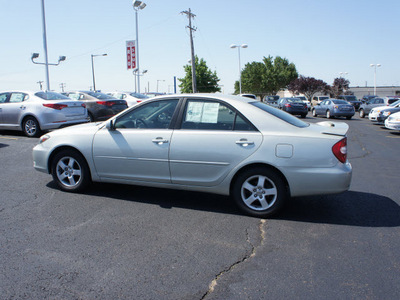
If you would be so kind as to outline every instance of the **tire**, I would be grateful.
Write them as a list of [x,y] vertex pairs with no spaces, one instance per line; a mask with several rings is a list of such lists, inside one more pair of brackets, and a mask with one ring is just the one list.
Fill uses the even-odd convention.
[[285,182],[279,174],[267,168],[257,167],[243,172],[239,175],[234,183],[231,196],[239,208],[245,213],[251,216],[264,218],[265,217],[269,217],[278,212],[283,206],[287,199],[289,194]]
[[364,118],[365,117],[365,113],[363,109],[361,109],[360,108],[359,113],[360,118]]
[[346,119],[348,120],[352,119],[352,116],[347,116]]
[[306,118],[306,115],[308,114],[303,114],[302,113],[301,118]]
[[315,108],[313,108],[312,111],[312,115],[313,117],[317,117],[317,114]]
[[22,129],[25,135],[29,137],[36,137],[40,136],[41,132],[40,126],[38,121],[33,117],[29,117],[24,120],[22,125]]
[[56,154],[52,162],[52,173],[53,179],[56,183],[60,189],[69,192],[77,192],[81,191],[87,187],[91,183],[91,178],[89,168],[84,158],[79,152],[72,150],[65,150]]
[[94,122],[95,120],[94,116],[90,113],[88,113],[89,121],[90,122]]
[[327,119],[331,119],[332,117],[329,109],[328,111],[327,109],[326,113],[326,117]]

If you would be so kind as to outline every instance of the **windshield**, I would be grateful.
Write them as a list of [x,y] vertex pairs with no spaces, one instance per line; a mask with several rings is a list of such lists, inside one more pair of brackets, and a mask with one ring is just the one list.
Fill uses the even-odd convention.
[[55,92],[42,92],[44,91],[35,93],[35,96],[39,97],[45,100],[67,100],[71,99],[66,96]]
[[301,128],[307,127],[310,125],[307,123],[302,121],[296,117],[290,114],[280,110],[272,107],[264,103],[260,102],[256,101],[258,102],[251,102],[250,104],[255,106],[268,113],[292,125]]

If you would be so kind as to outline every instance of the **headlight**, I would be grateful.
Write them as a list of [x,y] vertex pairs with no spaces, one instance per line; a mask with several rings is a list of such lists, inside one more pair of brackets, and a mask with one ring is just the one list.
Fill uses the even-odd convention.
[[386,117],[390,115],[392,113],[389,111],[385,111],[381,114]]
[[42,136],[41,136],[39,140],[39,144],[40,144],[48,140],[49,138],[50,140],[50,135],[44,135]]

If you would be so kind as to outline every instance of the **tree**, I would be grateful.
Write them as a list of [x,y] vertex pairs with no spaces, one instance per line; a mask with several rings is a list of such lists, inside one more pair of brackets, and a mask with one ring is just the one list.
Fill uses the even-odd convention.
[[313,77],[306,77],[301,75],[301,76],[292,81],[288,86],[288,90],[294,95],[299,93],[304,94],[306,98],[310,101],[311,101],[315,93],[320,92],[324,92],[327,90],[328,84],[326,83],[322,80],[316,79]]
[[[274,59],[271,55],[263,58],[263,62],[254,62],[246,64],[242,72],[242,91],[260,96],[262,100],[267,95],[276,95],[281,89],[286,88],[289,83],[298,77],[295,65],[289,62],[286,58],[282,58],[278,56]],[[239,87],[238,81],[235,84],[235,93],[238,93]]]
[[350,82],[346,79],[341,77],[339,78],[335,78],[333,84],[330,88],[330,91],[331,97],[336,98],[341,95],[343,95],[350,92],[348,92]]
[[[210,93],[215,92],[220,92],[221,90],[218,84],[220,80],[217,75],[215,70],[213,73],[207,66],[206,62],[203,58],[199,60],[197,56],[195,58],[196,82],[198,92]],[[192,82],[192,69],[191,65],[185,65],[184,68],[186,74],[184,78],[179,78],[180,83],[179,86],[182,93],[193,93]]]

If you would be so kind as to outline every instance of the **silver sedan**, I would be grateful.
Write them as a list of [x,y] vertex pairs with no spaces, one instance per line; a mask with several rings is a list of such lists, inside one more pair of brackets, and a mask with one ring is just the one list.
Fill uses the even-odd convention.
[[16,130],[23,131],[27,136],[31,137],[40,136],[41,132],[45,130],[53,129],[81,123],[88,122],[88,115],[86,107],[84,103],[80,101],[74,101],[63,95],[53,92],[45,92],[8,91],[4,92],[0,92],[0,129],[7,130]]
[[347,137],[348,125],[344,123],[323,122],[316,124],[309,124],[287,113],[255,100],[234,96],[224,96],[213,94],[184,94],[158,97],[141,103],[118,114],[105,122],[80,125],[52,132],[41,137],[40,142],[33,150],[34,167],[39,171],[52,174],[54,180],[61,190],[72,192],[82,191],[91,181],[128,184],[206,192],[230,196],[242,211],[255,217],[267,217],[277,212],[291,197],[345,192],[349,188],[352,172],[351,166],[347,159]]

